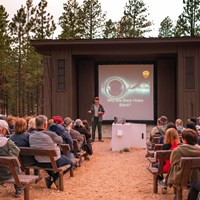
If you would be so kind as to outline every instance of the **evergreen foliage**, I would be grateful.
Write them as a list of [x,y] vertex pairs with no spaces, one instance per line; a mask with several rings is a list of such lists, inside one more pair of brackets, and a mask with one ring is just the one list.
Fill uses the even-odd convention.
[[120,24],[119,29],[119,37],[122,38],[133,38],[144,37],[144,34],[151,31],[150,26],[151,28],[152,22],[148,20],[149,12],[148,14],[147,9],[144,2],[141,0],[129,0],[128,3],[126,3],[124,10],[124,15],[121,19],[119,23]]
[[173,29],[173,23],[169,16],[168,16],[161,22],[159,30],[159,34],[158,37],[172,37],[174,36]]
[[[12,19],[8,21],[8,14],[3,6],[0,4],[0,95],[0,114],[11,114],[19,116],[38,114],[43,112],[43,69],[41,56],[35,51],[29,40],[36,39],[42,40],[54,38],[56,27],[53,15],[47,12],[48,0],[41,0],[35,7],[32,0],[27,0],[25,5],[22,5],[16,12]],[[81,6],[77,0],[67,0],[63,5],[63,12],[59,18],[59,23],[61,30],[57,37],[60,39],[98,39],[102,38],[106,39],[117,38],[138,38],[145,37],[147,33],[150,33],[153,23],[149,19],[148,9],[142,0],[128,0],[124,8],[124,12],[120,20],[115,22],[106,18],[106,14],[101,7],[100,0],[84,0]],[[164,18],[160,25],[158,37],[179,37],[188,36],[192,37],[200,35],[200,0],[183,0],[184,5],[183,10],[174,24],[168,15]]]

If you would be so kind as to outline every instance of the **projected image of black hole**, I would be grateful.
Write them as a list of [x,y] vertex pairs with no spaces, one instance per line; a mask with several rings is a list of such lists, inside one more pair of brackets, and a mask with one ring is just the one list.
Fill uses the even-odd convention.
[[118,98],[123,96],[125,92],[125,85],[123,81],[121,79],[117,78],[112,78],[114,79],[109,79],[111,80],[107,81],[105,89],[106,91],[107,96],[111,97],[112,98]]

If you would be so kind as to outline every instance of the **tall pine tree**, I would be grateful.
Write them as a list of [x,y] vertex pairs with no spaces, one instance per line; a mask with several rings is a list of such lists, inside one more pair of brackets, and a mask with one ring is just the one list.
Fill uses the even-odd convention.
[[167,16],[160,24],[159,33],[158,37],[172,37],[174,36],[173,31],[173,23],[169,16]]
[[114,22],[110,19],[106,22],[105,27],[103,31],[103,37],[106,38],[117,38],[117,29],[118,31],[117,26],[118,25],[117,22]]
[[176,25],[175,32],[176,35],[183,36],[195,36],[200,35],[200,0],[183,0],[184,5],[183,9],[184,9],[182,14],[180,15]]
[[83,34],[83,30],[80,25],[81,23],[81,9],[77,1],[75,0],[68,0],[68,2],[63,4],[63,7],[64,11],[59,19],[59,25],[60,25],[62,29],[61,33],[58,37],[61,39],[80,39],[82,34]]
[[105,20],[106,14],[102,12],[101,5],[98,0],[84,0],[83,2],[81,18],[82,18],[82,23],[81,25],[83,28],[82,38],[87,39],[101,38],[103,33],[102,34],[105,24]]
[[46,0],[41,0],[36,8],[35,19],[35,24],[33,32],[34,32],[34,38],[37,39],[52,39],[53,37],[54,31],[56,30],[56,26],[52,15],[46,11],[48,3]]
[[12,80],[13,75],[13,71],[11,63],[11,58],[12,52],[10,46],[11,42],[11,38],[9,36],[9,27],[8,14],[5,9],[1,4],[0,7],[0,53],[0,99],[0,113],[4,114],[8,114],[9,95],[11,88],[10,80]]
[[119,37],[122,38],[129,38],[144,37],[145,33],[149,32],[151,31],[150,27],[152,24],[152,22],[147,19],[149,15],[149,14],[147,11],[147,9],[143,0],[129,0],[128,3],[126,3],[124,10],[124,15],[121,19],[119,23],[120,24],[119,29]]

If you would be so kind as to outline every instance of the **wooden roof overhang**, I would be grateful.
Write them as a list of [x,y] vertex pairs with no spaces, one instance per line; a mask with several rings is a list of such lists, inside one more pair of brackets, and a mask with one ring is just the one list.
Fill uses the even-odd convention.
[[52,55],[53,51],[57,50],[62,51],[70,50],[72,56],[76,55],[79,56],[88,55],[92,56],[93,55],[102,55],[100,56],[107,55],[145,55],[149,54],[154,55],[177,54],[179,48],[184,47],[191,47],[200,46],[200,37],[183,37],[179,38],[147,38],[125,39],[94,39],[88,40],[90,39],[74,40],[62,40],[58,39],[52,40],[32,40],[31,43],[41,55]]

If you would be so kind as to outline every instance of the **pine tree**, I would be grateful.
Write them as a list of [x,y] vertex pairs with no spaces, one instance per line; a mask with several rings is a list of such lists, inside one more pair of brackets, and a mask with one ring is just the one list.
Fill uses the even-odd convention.
[[110,18],[106,23],[105,25],[105,29],[103,31],[103,37],[106,38],[117,38],[117,23],[112,21]]
[[0,7],[0,53],[0,99],[0,113],[5,114],[9,113],[8,108],[8,100],[10,89],[11,89],[10,84],[10,77],[12,77],[13,72],[11,64],[11,56],[12,52],[10,46],[11,42],[11,38],[9,36],[9,27],[8,14],[5,9],[1,4]]
[[121,19],[119,23],[120,24],[119,29],[119,37],[122,38],[127,38],[144,37],[144,34],[151,31],[149,27],[153,24],[147,18],[149,14],[148,12],[147,14],[147,9],[145,6],[144,2],[141,0],[129,0],[128,3],[126,3],[124,10],[124,15]]
[[[14,71],[16,75],[16,78],[12,80],[13,87],[15,88],[14,94],[15,98],[15,106],[13,110],[13,114],[21,116],[32,114],[36,114],[38,107],[38,88],[42,82],[40,80],[42,76],[41,74],[42,70],[41,62],[41,58],[34,50],[30,43],[30,39],[35,36],[33,34],[34,28],[34,23],[35,8],[32,4],[32,0],[27,0],[26,5],[21,7],[14,16],[10,24],[10,29],[12,37],[12,44],[13,54],[12,56],[14,61],[12,66],[15,66]],[[35,76],[37,73],[38,77]]]
[[183,9],[184,9],[180,17],[179,15],[179,20],[177,20],[177,27],[179,28],[175,30],[181,30],[184,32],[178,34],[180,35],[195,36],[200,35],[200,0],[183,0],[184,5]]
[[87,39],[101,38],[102,36],[102,32],[104,28],[105,24],[105,20],[106,14],[102,12],[101,5],[98,0],[84,0],[83,2],[81,18],[82,18],[82,23],[81,25],[83,29],[82,38]]
[[49,12],[48,14],[46,10],[48,4],[46,0],[41,0],[36,8],[35,19],[35,25],[33,30],[34,34],[34,38],[37,39],[46,39],[53,38],[54,31],[56,30],[56,26],[54,21],[53,18],[53,14],[52,16]]
[[24,76],[23,72],[24,66],[23,64],[25,60],[25,47],[27,39],[26,26],[26,17],[25,8],[26,7],[22,6],[21,7],[14,16],[10,24],[10,28],[13,40],[13,49],[15,53],[15,59],[16,63],[15,64],[17,69],[16,84],[16,100],[18,103],[17,115],[22,116],[22,106],[23,86],[23,80],[22,80]]
[[172,37],[174,36],[173,31],[173,23],[169,16],[167,16],[160,24],[159,33],[158,37]]
[[68,0],[68,2],[63,4],[63,7],[64,11],[59,19],[59,25],[60,25],[62,29],[61,33],[58,37],[61,39],[80,39],[83,32],[80,25],[81,23],[81,9],[77,1],[75,0]]
[[174,33],[174,37],[180,37],[187,36],[187,30],[186,32],[187,26],[187,22],[185,18],[184,18],[182,14],[180,15],[179,16],[173,31]]

